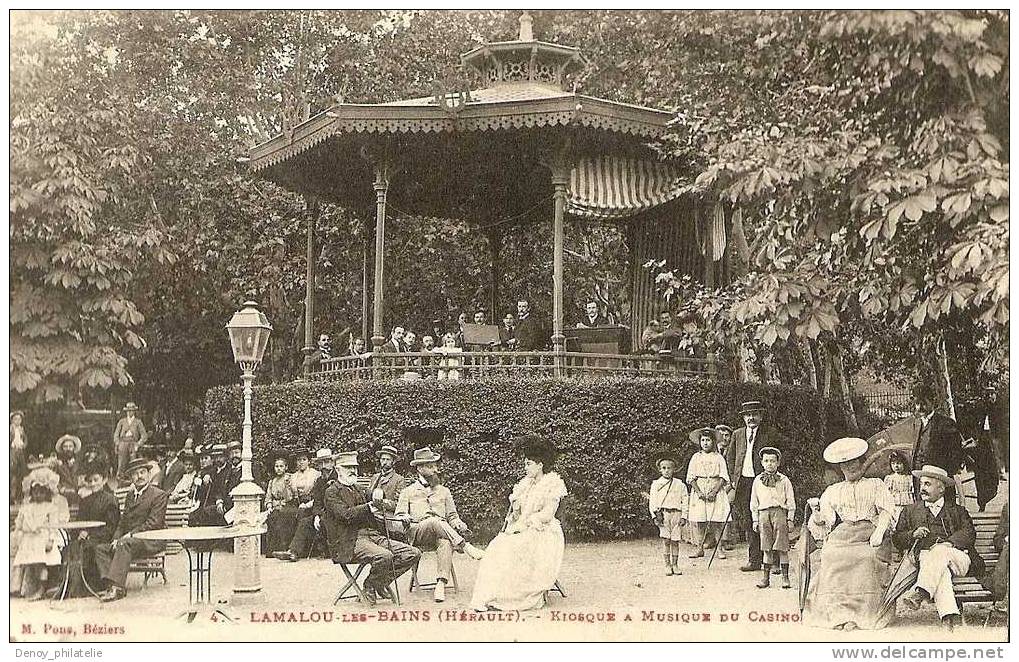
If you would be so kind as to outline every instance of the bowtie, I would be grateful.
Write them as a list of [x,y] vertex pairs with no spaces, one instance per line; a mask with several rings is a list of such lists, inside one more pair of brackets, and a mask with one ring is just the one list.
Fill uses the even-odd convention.
[[777,473],[771,474],[767,472],[762,472],[764,473],[760,474],[761,481],[765,486],[769,487],[773,487],[778,484],[779,478],[779,474]]

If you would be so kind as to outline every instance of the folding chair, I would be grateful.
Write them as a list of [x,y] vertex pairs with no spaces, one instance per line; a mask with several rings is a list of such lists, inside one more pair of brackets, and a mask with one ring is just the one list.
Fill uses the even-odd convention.
[[[438,579],[423,583],[418,580],[418,573],[421,557],[419,557],[412,570],[408,592],[413,592],[415,588],[422,589],[430,589],[435,587]],[[458,582],[455,567],[455,560],[451,565],[451,574],[450,581],[447,586],[447,589],[458,593]],[[427,553],[423,551],[422,556]]]
[[552,587],[546,591],[546,595],[553,592],[558,592],[563,598],[567,598],[567,595],[564,590],[559,580],[557,579]]
[[[334,564],[339,565],[348,581],[337,594],[333,602],[334,606],[344,599],[357,598],[362,605],[369,606],[368,600],[364,592],[362,584],[359,580],[362,573],[371,566],[369,563],[363,563],[357,564],[352,574],[348,566],[354,565],[333,560]],[[353,594],[349,593],[353,590]]]

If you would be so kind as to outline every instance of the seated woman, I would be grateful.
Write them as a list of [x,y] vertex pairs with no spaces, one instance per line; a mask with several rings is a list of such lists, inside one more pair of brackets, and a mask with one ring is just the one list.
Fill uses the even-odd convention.
[[171,487],[171,491],[169,499],[171,503],[188,503],[193,509],[197,509],[198,505],[196,497],[197,485],[196,481],[197,475],[197,461],[194,455],[191,451],[181,451],[180,457],[184,469],[179,480]]
[[265,497],[265,505],[269,512],[266,522],[267,531],[264,537],[263,552],[266,557],[272,556],[273,552],[287,550],[296,530],[299,511],[298,502],[298,494],[291,483],[291,475],[287,473],[287,459],[281,456],[276,458],[273,465],[274,473],[267,486]]
[[565,542],[560,522],[555,517],[560,500],[568,493],[559,474],[551,471],[557,452],[551,443],[536,435],[528,435],[520,440],[523,449],[525,477],[514,486],[510,498],[510,505],[503,531],[490,543],[479,566],[470,606],[477,611],[498,610],[526,610],[544,607],[544,594],[557,580],[563,557]]
[[861,629],[880,629],[887,625],[892,613],[881,614],[884,589],[889,580],[889,568],[892,552],[887,536],[894,511],[894,501],[881,478],[864,478],[864,460],[869,444],[860,438],[842,438],[828,445],[823,454],[825,461],[836,466],[843,474],[844,480],[828,487],[819,498],[809,499],[808,504],[814,511],[808,525],[828,531],[823,547],[812,555],[813,578],[808,589],[803,621],[809,625],[849,630]]

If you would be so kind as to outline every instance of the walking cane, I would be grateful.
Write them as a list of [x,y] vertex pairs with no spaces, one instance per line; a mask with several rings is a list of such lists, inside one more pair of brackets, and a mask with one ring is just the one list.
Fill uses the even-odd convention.
[[391,555],[391,568],[393,580],[392,583],[393,589],[395,593],[395,602],[398,607],[400,604],[400,598],[395,565],[395,556],[393,552],[392,543],[388,528],[387,521],[389,521],[383,510],[383,527],[387,541],[387,545]]
[[726,528],[733,520],[732,515],[732,508],[730,504],[730,511],[719,533],[718,532],[716,543],[708,562],[707,567],[710,568],[711,564],[715,557],[722,543]]

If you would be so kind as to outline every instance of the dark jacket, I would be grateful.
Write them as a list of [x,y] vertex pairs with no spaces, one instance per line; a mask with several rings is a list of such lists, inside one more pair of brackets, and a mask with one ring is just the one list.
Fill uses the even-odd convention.
[[938,466],[946,470],[950,476],[954,476],[959,471],[964,458],[963,438],[954,420],[939,413],[934,413],[928,423],[929,429],[926,433],[922,425],[912,453],[913,468],[918,469],[927,464]]
[[337,471],[334,469],[327,473],[320,473],[312,489],[313,505],[311,510],[313,515],[323,515],[325,508],[325,493],[330,483],[337,481]]
[[1009,504],[1006,502],[1003,506],[998,526],[992,540],[993,548],[1000,553],[1007,543],[1005,539],[1009,537]]
[[606,316],[600,314],[592,321],[585,313],[579,321],[577,326],[580,328],[596,328],[609,326],[609,322]]
[[322,517],[326,532],[330,553],[334,562],[346,563],[351,561],[359,530],[375,526],[368,502],[365,496],[356,485],[344,485],[334,480],[329,483],[324,493],[324,509]]
[[117,498],[108,486],[83,498],[80,503],[77,519],[83,521],[99,521],[106,522],[106,526],[89,530],[89,540],[95,543],[108,543],[112,541],[113,535],[119,524],[121,515]]
[[893,538],[893,542],[897,548],[904,551],[910,549],[914,543],[913,532],[922,525],[930,530],[930,534],[921,540],[917,546],[917,552],[930,548],[940,542],[951,542],[954,547],[967,553],[971,562],[968,576],[983,576],[985,569],[984,561],[975,550],[976,532],[968,511],[963,507],[947,501],[936,518],[930,512],[923,501],[905,506],[900,514]]
[[[738,485],[742,472],[742,467],[747,445],[747,429],[745,426],[733,431],[730,444],[726,450],[725,457],[731,484]],[[754,443],[753,456],[753,464],[755,477],[763,471],[763,467],[760,457],[760,449],[770,446],[785,452],[786,440],[774,428],[762,423],[759,427]]]
[[518,319],[515,326],[516,348],[522,351],[540,350],[546,346],[549,340],[540,324],[534,317],[533,312],[525,319]]
[[178,458],[173,458],[164,469],[162,482],[159,487],[165,491],[171,492],[184,474],[184,462]]
[[406,347],[401,343],[398,344],[391,338],[379,347],[379,353],[402,353],[407,351]]
[[159,488],[149,485],[142,493],[139,498],[135,500],[134,487],[130,488],[125,498],[124,508],[114,534],[113,538],[121,538],[124,534],[164,528],[164,521],[168,498],[168,494]]
[[374,474],[369,481],[368,492],[369,497],[376,488],[382,488],[384,495],[384,507],[387,513],[393,513],[400,493],[407,483],[407,479],[398,473],[394,471],[385,480],[380,473]]

